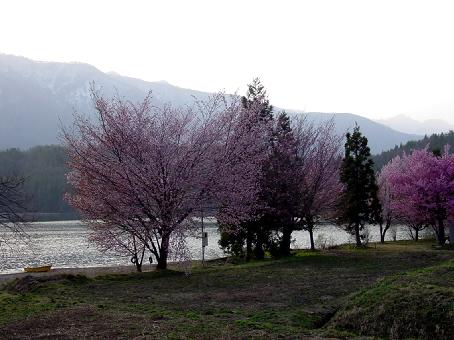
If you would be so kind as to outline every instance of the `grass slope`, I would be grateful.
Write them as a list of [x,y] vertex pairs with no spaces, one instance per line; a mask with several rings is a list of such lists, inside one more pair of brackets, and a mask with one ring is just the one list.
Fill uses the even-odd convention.
[[[346,339],[358,334],[360,339],[369,339],[368,336],[384,336],[375,329],[386,329],[385,337],[407,337],[405,332],[390,332],[391,327],[396,328],[395,318],[389,317],[376,326],[377,307],[387,304],[385,298],[395,300],[396,294],[382,294],[387,288],[403,284],[410,301],[420,301],[425,306],[432,303],[423,314],[409,314],[408,321],[423,316],[428,322],[413,326],[428,330],[409,336],[425,338],[425,334],[434,333],[441,339],[446,339],[444,331],[437,330],[437,325],[443,327],[446,314],[454,303],[452,286],[442,282],[452,282],[452,261],[454,252],[435,250],[427,243],[400,242],[378,246],[365,250],[351,250],[346,247],[324,252],[298,251],[295,256],[279,260],[268,259],[263,261],[237,265],[230,265],[220,261],[211,262],[207,268],[193,268],[189,275],[180,269],[150,272],[99,276],[93,279],[78,275],[61,275],[54,277],[28,277],[10,283],[0,291],[0,333],[4,339],[35,339],[39,338],[68,339],[90,338],[95,339],[308,339]],[[396,309],[408,308],[413,312],[420,309],[420,305],[402,302]],[[365,308],[359,314],[368,314],[370,318],[358,318],[358,308]],[[397,311],[391,308],[384,313],[391,316]],[[413,283],[407,282],[409,278],[415,278]]]
[[394,339],[410,338],[421,339],[453,339],[454,333],[454,260],[449,260],[443,264],[389,277],[370,287],[363,289],[350,300],[328,324],[326,327],[340,329],[358,334],[365,334]]

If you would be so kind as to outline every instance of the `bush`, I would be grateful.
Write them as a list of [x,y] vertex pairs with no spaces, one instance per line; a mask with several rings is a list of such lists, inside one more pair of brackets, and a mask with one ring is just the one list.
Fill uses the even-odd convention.
[[238,235],[231,233],[225,232],[221,232],[220,237],[218,243],[223,251],[227,254],[237,257],[244,257],[245,255],[244,243],[245,237],[242,235]]

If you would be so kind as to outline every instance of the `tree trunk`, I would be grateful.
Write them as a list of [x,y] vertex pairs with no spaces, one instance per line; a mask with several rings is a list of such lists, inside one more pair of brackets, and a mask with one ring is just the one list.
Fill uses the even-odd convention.
[[308,230],[310,238],[310,248],[311,250],[315,250],[315,245],[313,231],[313,226],[312,224],[308,224]]
[[142,263],[143,257],[142,255],[142,259],[139,259],[136,252],[132,258],[131,261],[136,267],[137,272],[142,272]]
[[246,260],[248,263],[251,259],[253,254],[252,247],[252,233],[249,226],[247,231],[246,242]]
[[159,270],[163,269],[167,269],[167,265],[168,253],[170,238],[170,234],[163,234],[162,236],[162,240],[161,247],[159,250],[159,258],[157,258],[157,265],[156,269]]
[[379,226],[380,228],[380,242],[383,243],[385,242],[385,237],[386,229],[385,231],[382,225],[382,224],[381,222]]
[[282,255],[286,256],[290,256],[291,255],[290,252],[291,238],[292,228],[289,226],[284,226],[283,229],[282,239],[281,243],[281,247]]
[[167,251],[160,251],[160,255],[157,261],[157,265],[156,269],[159,270],[163,269],[167,269],[167,255],[168,257]]
[[356,246],[357,248],[362,247],[362,244],[360,234],[360,224],[361,223],[357,222],[355,224],[355,232]]
[[142,272],[142,268],[143,260],[145,252],[145,247],[143,247],[140,257],[139,258],[137,247],[136,237],[134,236],[133,235],[134,252],[135,252],[131,261],[135,264],[137,272]]
[[391,222],[392,224],[391,218],[388,218],[387,217],[385,226],[382,230],[382,226],[380,223],[380,242],[383,243],[385,242],[385,237],[386,233],[391,227]]
[[441,245],[445,244],[446,239],[445,238],[444,226],[444,222],[441,218],[439,221],[438,219],[438,226],[436,231],[437,241],[437,245]]
[[449,241],[450,243],[454,243],[454,220],[450,220],[448,221],[449,225]]
[[262,228],[258,227],[257,229],[256,236],[256,245],[255,249],[254,254],[256,260],[262,260],[264,259],[263,240],[264,237],[263,236]]

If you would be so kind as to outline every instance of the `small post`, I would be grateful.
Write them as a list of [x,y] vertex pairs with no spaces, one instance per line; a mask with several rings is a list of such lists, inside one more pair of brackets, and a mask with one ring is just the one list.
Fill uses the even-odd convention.
[[208,234],[207,232],[203,232],[202,235],[202,262],[204,267],[205,265],[205,261],[204,257],[205,251],[205,247],[208,246]]
[[203,214],[203,210],[201,215],[202,231],[202,266],[205,267],[205,246],[209,245],[208,244],[208,233],[204,231],[204,225]]

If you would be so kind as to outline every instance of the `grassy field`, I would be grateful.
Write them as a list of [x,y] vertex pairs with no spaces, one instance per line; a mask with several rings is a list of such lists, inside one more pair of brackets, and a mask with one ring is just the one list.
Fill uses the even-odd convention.
[[10,283],[0,290],[0,333],[4,339],[82,339],[348,339],[404,338],[427,339],[451,339],[454,313],[454,247],[436,248],[431,241],[402,241],[385,244],[373,244],[367,249],[356,250],[345,246],[322,252],[296,251],[294,256],[280,260],[268,259],[263,261],[233,265],[221,260],[209,262],[205,268],[194,266],[190,272],[177,267],[170,270],[141,273],[106,275],[90,278],[80,275],[66,275],[39,277],[28,276]]

